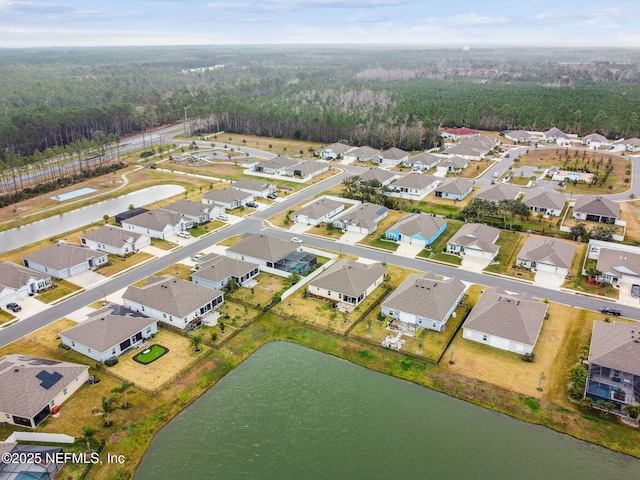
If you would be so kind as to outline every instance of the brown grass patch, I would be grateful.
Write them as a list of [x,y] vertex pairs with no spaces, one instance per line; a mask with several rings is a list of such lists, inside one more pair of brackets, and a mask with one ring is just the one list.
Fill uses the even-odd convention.
[[620,218],[627,222],[625,240],[629,242],[640,243],[640,201],[633,201],[631,202],[619,202],[621,210]]

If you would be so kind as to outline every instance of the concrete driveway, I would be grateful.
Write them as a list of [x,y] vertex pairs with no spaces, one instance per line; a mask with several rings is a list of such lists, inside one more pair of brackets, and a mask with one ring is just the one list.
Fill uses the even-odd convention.
[[565,280],[565,276],[561,274],[552,273],[548,272],[544,272],[538,271],[535,276],[534,284],[548,288],[560,289]]
[[640,298],[631,296],[631,284],[621,284],[619,288],[619,303],[636,307],[640,306]]
[[313,225],[308,225],[301,223],[297,223],[296,221],[288,230],[292,233],[303,233],[313,228]]
[[68,281],[74,284],[85,288],[89,288],[94,286],[100,283],[108,280],[108,278],[101,275],[93,271],[89,270],[67,278]]
[[480,272],[486,268],[491,262],[490,260],[472,256],[467,255],[463,257],[461,265],[462,268],[473,271]]
[[420,245],[406,243],[404,242],[400,242],[399,247],[394,254],[408,257],[413,258],[424,249],[424,246]]
[[365,234],[354,232],[345,232],[338,240],[338,242],[343,243],[350,244],[354,244],[360,241],[367,236]]

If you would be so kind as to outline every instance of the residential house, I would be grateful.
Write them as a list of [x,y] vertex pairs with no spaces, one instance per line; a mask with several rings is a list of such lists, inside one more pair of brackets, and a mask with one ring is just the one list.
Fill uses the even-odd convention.
[[555,143],[559,145],[565,146],[569,145],[571,140],[569,136],[556,127],[552,127],[552,128],[544,132],[543,133],[543,139],[548,143]]
[[36,251],[26,255],[22,258],[24,266],[49,275],[55,278],[64,279],[77,274],[106,265],[108,262],[108,255],[103,252],[98,252],[94,250],[80,246],[60,242],[56,244]]
[[395,147],[393,147],[380,153],[379,157],[373,159],[374,163],[379,163],[383,165],[393,166],[397,166],[402,164],[409,159],[410,153]]
[[417,173],[409,173],[395,181],[394,183],[390,185],[391,192],[385,193],[388,195],[397,196],[401,198],[422,199],[436,188],[440,182],[439,178],[432,175],[424,175]]
[[386,273],[386,268],[379,263],[362,264],[351,260],[344,259],[337,262],[320,275],[310,281],[308,287],[309,294],[314,297],[319,297],[336,302],[338,308],[351,310],[357,306],[381,284]]
[[624,140],[624,144],[627,151],[633,152],[637,152],[640,151],[640,138],[634,137],[633,138]]
[[62,403],[66,400],[87,381],[89,366],[17,354],[8,354],[0,358],[0,419],[6,423],[31,428],[35,428],[52,413],[57,413]]
[[572,218],[577,219],[609,224],[614,224],[618,219],[620,215],[620,208],[619,204],[605,197],[584,195],[577,198],[573,209]]
[[463,338],[515,353],[528,355],[532,353],[540,333],[548,308],[548,304],[535,299],[527,292],[520,294],[509,294],[497,287],[493,287],[484,291],[471,312],[463,324]]
[[254,263],[239,260],[222,255],[210,254],[200,258],[198,268],[190,277],[193,283],[220,290],[226,288],[231,280],[235,281],[236,285],[241,286],[248,282],[260,273],[259,266]]
[[193,225],[200,225],[208,223],[213,219],[215,219],[220,212],[221,214],[221,209],[209,206],[202,203],[184,199],[183,198],[161,208],[164,210],[175,213],[191,221]]
[[463,138],[478,136],[481,132],[465,127],[455,128],[449,129],[441,133],[441,137],[447,139],[455,140],[459,140]]
[[[596,242],[599,244],[597,257],[596,268],[600,273],[596,280],[602,282],[617,286],[640,284],[640,253],[638,247],[628,246],[624,246],[607,242]],[[593,258],[593,244],[597,243],[592,239],[589,243],[589,258]]]
[[10,262],[2,262],[0,265],[0,305],[4,306],[8,303],[17,302],[21,299],[52,287],[51,275],[43,273],[27,267]]
[[297,160],[279,156],[262,162],[257,163],[254,168],[255,171],[273,175],[292,176],[293,167],[299,164],[301,160]]
[[503,200],[512,200],[517,199],[520,195],[520,187],[498,183],[497,183],[483,188],[473,196],[474,199],[492,201],[496,203]]
[[470,180],[459,178],[452,178],[447,181],[435,189],[435,197],[449,199],[456,201],[464,200],[473,190],[474,186],[474,182]]
[[545,189],[539,189],[535,188],[528,191],[525,195],[522,201],[535,214],[541,214],[558,217],[562,212],[566,203],[566,197],[561,193]]
[[469,166],[470,159],[455,155],[442,161],[438,166],[438,170],[443,172],[446,174],[460,174],[465,169]]
[[116,304],[110,304],[89,314],[86,320],[60,333],[61,343],[76,351],[98,362],[104,362],[120,355],[130,349],[141,345],[145,340],[154,335],[158,331],[157,320]]
[[517,256],[516,265],[530,270],[557,274],[565,276],[569,274],[576,248],[574,244],[547,237],[541,237],[529,236]]
[[[59,446],[29,445],[21,444],[11,441],[0,441],[0,456],[11,455],[6,459],[10,462],[0,461],[0,480],[40,479],[54,480],[59,472],[65,464],[63,462],[65,455],[63,448]],[[41,461],[33,461],[36,459],[41,459]]]
[[115,215],[115,223],[119,226],[121,226],[123,220],[127,220],[127,219],[141,214],[149,211],[149,209],[142,208],[138,207],[139,208],[131,208],[128,210]]
[[86,246],[91,249],[96,250],[123,257],[136,252],[150,245],[151,243],[149,235],[139,233],[113,226],[106,225],[97,229],[84,233],[80,237],[81,244]]
[[588,360],[589,370],[585,392],[585,396],[592,398],[595,402],[601,400],[614,403],[616,414],[624,413],[624,406],[640,404],[640,330],[637,324],[630,324],[618,322],[610,323],[595,321],[593,327]]
[[200,326],[203,316],[220,306],[224,300],[224,295],[221,291],[169,276],[150,276],[142,287],[129,286],[122,297],[125,306],[130,309],[182,329]]
[[516,143],[538,143],[538,137],[537,137],[529,132],[522,130],[515,130],[504,133],[505,138],[512,141]]
[[333,225],[340,230],[348,232],[354,232],[368,235],[376,231],[378,223],[388,215],[388,211],[387,207],[367,202],[349,208],[344,214],[333,220]]
[[385,238],[398,242],[404,242],[425,247],[430,245],[445,231],[447,223],[446,220],[424,213],[416,213],[406,215],[401,219],[385,233]]
[[334,143],[323,148],[316,154],[324,160],[335,160],[341,158],[345,154],[349,152],[354,150],[356,148],[346,144],[341,143],[337,142],[339,143]]
[[370,168],[369,170],[359,175],[359,182],[378,182],[382,186],[387,186],[397,179],[398,175],[383,169],[377,168]]
[[304,161],[293,167],[292,171],[294,176],[307,179],[321,174],[328,171],[330,165],[328,162],[320,161]]
[[276,238],[268,235],[253,233],[247,233],[242,236],[241,240],[226,249],[225,253],[228,257],[287,272],[304,273],[315,266],[317,262],[316,256],[307,253],[303,251],[302,247],[298,244]]
[[498,143],[497,141],[485,136],[479,136],[479,135],[462,139],[460,142],[445,149],[444,154],[447,155],[452,156],[456,155],[471,160],[480,160],[488,154]]
[[250,194],[256,197],[264,198],[268,195],[275,193],[277,189],[276,185],[259,179],[246,178],[235,182],[232,185],[233,188]]
[[232,187],[226,187],[222,189],[213,189],[205,193],[202,197],[202,202],[206,205],[214,205],[225,209],[226,210],[232,210],[244,206],[249,202],[254,201],[255,196],[245,191],[236,189]]
[[156,209],[135,216],[122,221],[122,228],[129,230],[133,232],[149,236],[153,238],[167,239],[175,235],[194,226],[192,221],[175,213],[160,209]]
[[327,197],[323,197],[302,207],[291,215],[293,221],[314,226],[324,222],[328,222],[330,218],[336,215],[344,210],[344,203]]
[[608,141],[606,137],[602,135],[597,133],[593,133],[585,136],[582,140],[581,143],[594,149],[609,145]]
[[402,162],[403,166],[411,167],[415,169],[420,169],[421,171],[425,171],[435,167],[443,160],[443,158],[427,152],[422,152]]
[[349,162],[356,161],[366,162],[367,161],[372,161],[376,155],[380,155],[380,151],[372,148],[368,146],[364,146],[343,154],[344,160]]
[[464,284],[457,278],[445,278],[427,272],[422,275],[410,274],[401,285],[392,292],[382,303],[382,316],[391,317],[405,323],[441,332],[445,330],[446,323],[454,314],[456,308],[461,301],[466,288]]
[[484,224],[472,223],[465,223],[448,242],[446,248],[446,252],[463,256],[467,255],[480,258],[492,260],[497,256],[500,248],[496,243],[500,233],[499,229]]

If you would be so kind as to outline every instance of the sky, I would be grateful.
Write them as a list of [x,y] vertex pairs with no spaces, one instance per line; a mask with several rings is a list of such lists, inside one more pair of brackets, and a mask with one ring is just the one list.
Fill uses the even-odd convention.
[[280,44],[391,44],[476,47],[491,46],[640,47],[640,2],[636,0],[531,0],[527,1],[459,0],[455,1],[411,0],[227,0],[217,1],[195,0],[0,0],[0,47],[121,46],[143,45]]

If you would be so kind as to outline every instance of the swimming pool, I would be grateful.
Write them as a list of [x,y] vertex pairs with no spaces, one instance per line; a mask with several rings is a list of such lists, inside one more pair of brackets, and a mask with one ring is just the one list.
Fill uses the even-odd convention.
[[57,201],[64,201],[91,193],[98,191],[89,187],[80,189],[58,195],[50,198]]

